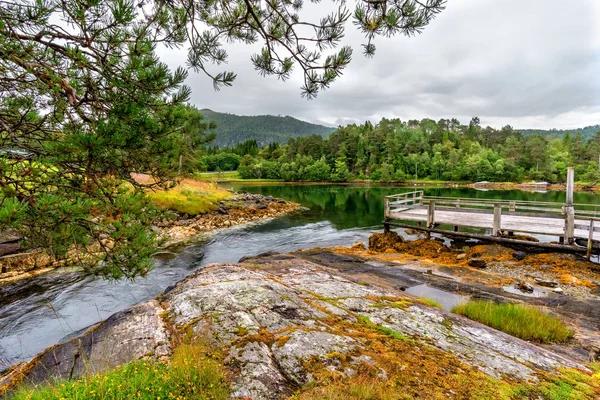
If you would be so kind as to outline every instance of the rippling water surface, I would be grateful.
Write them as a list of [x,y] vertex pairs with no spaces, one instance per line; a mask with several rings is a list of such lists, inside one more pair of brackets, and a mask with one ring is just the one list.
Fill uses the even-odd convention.
[[[21,361],[29,359],[42,350],[63,340],[123,309],[156,296],[171,284],[180,280],[199,267],[214,262],[236,262],[243,256],[272,251],[286,252],[302,248],[349,245],[357,241],[366,241],[372,232],[380,230],[383,213],[383,196],[412,190],[408,188],[322,185],[233,185],[234,189],[276,196],[302,204],[306,210],[258,225],[234,228],[215,233],[204,241],[170,253],[162,253],[155,259],[155,268],[144,278],[134,281],[113,282],[87,277],[83,278],[74,272],[56,271],[22,282],[0,287],[0,370]],[[425,194],[441,196],[500,198],[562,202],[565,195],[561,192],[533,193],[514,191],[476,191],[472,189],[450,189],[428,188]],[[575,202],[599,204],[598,196],[591,193],[577,193]]]

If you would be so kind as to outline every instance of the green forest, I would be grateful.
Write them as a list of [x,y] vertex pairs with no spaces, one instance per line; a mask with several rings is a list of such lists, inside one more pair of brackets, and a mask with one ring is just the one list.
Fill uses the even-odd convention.
[[519,129],[519,131],[526,135],[531,135],[540,134],[545,136],[558,137],[563,137],[568,133],[571,135],[581,134],[584,140],[587,140],[595,136],[600,130],[600,124],[591,126],[587,126],[583,128],[567,130],[553,129],[546,130],[538,129]]
[[252,139],[256,140],[259,145],[264,146],[272,142],[285,143],[289,140],[287,139],[314,134],[326,137],[336,129],[320,125],[314,124],[299,120],[290,116],[261,115],[255,116],[242,116],[233,114],[216,112],[208,109],[202,109],[200,113],[209,121],[216,122],[216,130],[217,136],[214,143],[219,146],[231,146],[244,141]]
[[468,182],[486,181],[495,182],[513,182],[534,181],[565,182],[567,166],[574,166],[577,181],[588,182],[599,181],[600,129],[586,139],[580,131],[573,134],[567,132],[561,136],[526,134],[507,125],[500,129],[481,126],[479,119],[475,117],[465,126],[456,119],[442,119],[436,122],[430,119],[403,121],[396,119],[383,119],[376,125],[369,123],[340,127],[327,138],[316,135],[292,138],[284,145],[273,143],[261,148],[252,140],[227,148],[205,147],[206,154],[197,160],[196,167],[203,170],[226,170],[237,169],[242,179],[275,179],[289,181],[324,181],[343,182],[353,180],[365,180],[392,182],[418,180]]

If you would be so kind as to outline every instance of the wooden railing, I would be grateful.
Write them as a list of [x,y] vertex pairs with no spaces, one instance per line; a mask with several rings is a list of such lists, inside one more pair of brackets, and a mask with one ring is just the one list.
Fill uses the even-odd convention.
[[[588,247],[591,246],[594,232],[600,232],[600,223],[594,223],[600,220],[600,210],[594,209],[598,206],[587,204],[565,204],[553,202],[465,198],[460,198],[425,196],[423,191],[413,191],[385,197],[385,218],[389,219],[394,212],[400,212],[417,208],[421,209],[427,208],[426,228],[433,228],[435,224],[435,210],[447,210],[471,213],[493,214],[492,236],[499,236],[502,231],[502,215],[515,215],[535,217],[543,217],[557,219],[564,219],[564,240],[568,243],[573,243],[574,237],[574,229],[588,230],[589,234]],[[575,223],[575,218],[585,221],[585,224]]]
[[420,207],[422,203],[424,196],[424,191],[413,191],[394,195],[386,196],[385,199],[385,216],[387,217],[391,212],[396,211],[403,211],[408,209]]

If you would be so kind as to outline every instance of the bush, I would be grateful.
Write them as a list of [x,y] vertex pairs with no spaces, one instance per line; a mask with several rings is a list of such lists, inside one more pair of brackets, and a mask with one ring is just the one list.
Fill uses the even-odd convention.
[[520,304],[504,303],[498,304],[487,301],[472,301],[467,303],[458,305],[453,308],[452,312],[456,313],[489,326],[525,340],[529,340],[537,342],[546,343],[567,342],[573,335],[573,331],[567,328],[562,321],[557,318],[545,313],[534,307],[519,305]]
[[95,375],[75,381],[68,381],[38,388],[24,388],[16,392],[13,400],[83,399],[90,400],[132,399],[136,398],[149,399],[174,399],[223,400],[227,399],[229,390],[224,370],[220,363],[206,356],[204,347],[193,344],[183,344],[176,348],[170,363],[142,360],[123,365],[108,373]]

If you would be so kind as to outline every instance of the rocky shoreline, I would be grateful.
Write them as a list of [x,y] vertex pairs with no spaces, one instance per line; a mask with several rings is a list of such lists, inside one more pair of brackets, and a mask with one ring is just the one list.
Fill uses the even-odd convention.
[[[546,385],[569,368],[585,377],[592,374],[585,365],[581,332],[577,333],[574,346],[541,346],[526,342],[465,318],[431,306],[409,293],[408,288],[424,284],[449,291],[454,287],[464,295],[501,301],[516,300],[516,295],[493,290],[495,275],[468,265],[471,253],[463,266],[443,267],[414,255],[418,248],[425,254],[423,242],[411,248],[407,243],[402,253],[390,247],[382,248],[372,242],[370,251],[361,243],[349,248],[315,249],[286,254],[270,253],[244,258],[237,263],[211,264],[168,288],[159,297],[116,314],[81,336],[46,350],[29,362],[18,365],[0,376],[0,386],[7,390],[21,383],[37,384],[52,378],[73,379],[88,373],[102,372],[137,358],[168,360],[180,338],[191,335],[209,343],[223,354],[222,362],[230,372],[231,399],[283,399],[293,395],[308,399],[331,382],[352,382],[358,375],[386,385],[389,380],[408,382],[401,390],[409,398],[439,398],[471,398],[477,390],[485,388],[483,398],[498,398],[494,388],[504,385]],[[577,305],[579,299],[557,296],[540,300],[540,305],[564,316],[598,322],[599,301],[595,299]],[[600,395],[600,387],[589,387],[591,396]],[[464,272],[451,274],[450,267]],[[437,254],[446,253],[438,247]]]
[[[206,234],[216,230],[271,219],[300,209],[299,204],[263,195],[244,192],[235,192],[231,198],[224,201],[219,201],[217,210],[194,217],[174,212],[168,212],[171,218],[165,218],[152,227],[162,242],[161,249],[183,245],[198,240]],[[33,277],[61,267],[67,267],[75,264],[70,260],[57,260],[41,251],[36,249],[23,252],[17,242],[11,236],[4,246],[0,246],[4,251],[0,253],[0,285],[9,283]]]
[[270,196],[264,196],[260,194],[252,194],[244,191],[234,192],[234,196],[227,200],[218,202],[218,209],[212,212],[194,217],[173,213],[174,219],[166,219],[162,221],[153,228],[164,242],[161,246],[164,248],[186,244],[192,242],[201,235],[215,230],[274,218],[301,209],[299,204]]

